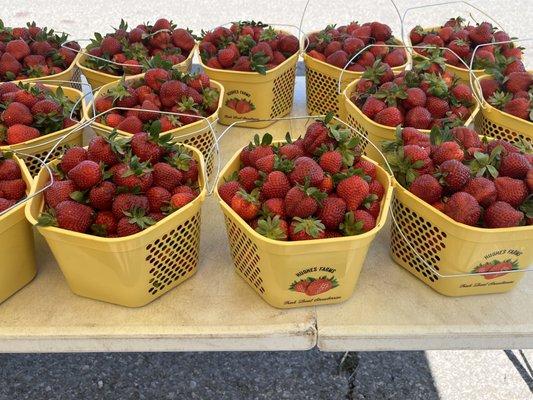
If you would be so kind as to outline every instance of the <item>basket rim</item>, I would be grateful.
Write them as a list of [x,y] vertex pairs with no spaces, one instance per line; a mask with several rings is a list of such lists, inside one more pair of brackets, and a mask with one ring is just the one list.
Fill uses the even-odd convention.
[[[38,227],[41,230],[78,239],[91,240],[98,243],[111,243],[115,244],[132,241],[139,239],[152,232],[161,226],[160,222],[168,222],[198,204],[202,204],[205,198],[207,191],[207,183],[203,178],[203,173],[199,173],[199,181],[201,181],[201,191],[195,199],[182,208],[168,215],[160,221],[146,229],[133,235],[115,238],[101,237],[84,233],[80,233],[56,227],[50,226]],[[199,172],[205,171],[205,165],[203,157],[200,151],[193,147],[185,144],[182,144],[195,155],[199,163]],[[31,224],[35,226],[37,222],[29,210],[30,204],[42,196],[38,196],[30,199],[26,205],[26,217]],[[35,178],[32,185],[30,195],[36,190],[41,174],[46,173],[43,168]],[[52,160],[49,164],[53,165],[57,164],[60,160]],[[43,205],[41,203],[41,211]],[[171,217],[170,220],[166,218]]]
[[[105,84],[100,87],[93,97],[93,100],[88,104],[84,110],[84,119],[87,121],[93,118],[89,114],[93,109],[95,101],[101,94],[104,90],[106,91],[115,86],[121,81],[119,80]],[[218,114],[224,102],[225,89],[223,85],[216,80],[210,79],[210,82],[214,84],[219,91],[219,101],[216,110],[210,115],[204,118],[211,120],[210,121],[213,125],[218,118]],[[174,137],[182,130],[184,131],[196,128],[205,123],[205,119],[202,118],[190,124],[186,125],[164,132],[166,134],[171,133]],[[106,131],[111,132],[116,129],[117,132],[127,136],[132,136],[134,134],[108,126],[99,122],[91,121],[90,125]],[[140,74],[136,75],[132,75],[125,78],[126,81],[144,78],[144,74]]]
[[26,197],[18,201],[21,203],[19,204],[11,210],[4,214],[0,214],[0,223],[10,216],[19,211],[23,208],[28,201],[28,195],[30,194],[33,183],[33,179],[26,165],[25,161],[21,158],[14,154],[12,159],[16,160],[20,168],[22,177],[26,184]]
[[[144,73],[138,74],[132,74],[114,75],[96,70],[86,66],[81,63],[83,62],[88,55],[86,46],[79,53],[79,58],[76,59],[76,66],[84,72],[88,71],[99,76],[103,78],[120,80],[121,76],[131,77],[141,75]],[[186,66],[190,61],[191,63],[197,48],[197,43],[195,40],[195,45],[185,60],[177,64],[174,64],[173,67],[180,66]]]
[[[9,144],[0,146],[0,150],[11,149],[22,146],[33,145],[33,144],[38,145],[40,141],[51,139],[64,135],[77,128],[81,125],[85,123],[86,114],[88,105],[84,96],[82,92],[77,89],[67,86],[47,84],[46,81],[35,81],[31,82],[22,82],[29,84],[33,86],[38,83],[40,83],[49,88],[56,90],[60,87],[66,92],[73,92],[79,96],[77,100],[82,99],[81,104],[80,116],[80,120],[74,125],[70,127],[61,129],[61,130],[49,133],[30,140],[10,145]],[[83,133],[83,130],[79,130],[78,133]]]
[[[375,126],[381,129],[385,129],[392,132],[395,132],[397,127],[393,127],[384,125],[378,123],[366,116],[358,106],[351,101],[349,94],[360,79],[357,79],[347,85],[347,87],[343,90],[342,94],[346,102],[354,108],[357,112],[359,117],[364,119],[366,123],[370,123]],[[471,124],[474,120],[476,116],[480,109],[479,103],[474,97],[474,106],[470,107],[471,113],[467,120],[463,122],[462,126],[467,126]],[[429,129],[417,129],[423,133],[429,134],[431,130]],[[405,126],[399,125],[403,128]]]
[[[364,71],[352,71],[345,69],[340,68],[323,61],[310,56],[307,51],[301,53],[305,62],[315,62],[320,65],[326,68],[330,68],[335,71],[339,71],[339,75],[343,70],[347,77],[355,78],[360,77]],[[406,69],[408,64],[410,63],[410,57],[409,53],[405,47],[404,49],[407,56],[406,62],[400,66],[391,67],[392,71],[396,72],[400,72]],[[405,45],[398,37],[393,36],[396,41],[398,45]],[[308,32],[307,36],[308,35],[314,33],[321,32],[319,31]]]
[[418,205],[423,207],[431,212],[433,212],[440,218],[444,220],[448,223],[454,225],[454,227],[475,233],[487,234],[488,233],[494,234],[499,233],[517,233],[529,231],[533,232],[533,225],[528,225],[516,227],[504,228],[484,228],[471,226],[458,222],[451,218],[441,211],[420,199],[405,188],[397,181],[395,177],[391,178],[395,190],[408,197]]
[[[373,160],[363,155],[362,158],[373,163],[382,173],[386,178],[388,184],[382,199],[382,206],[379,217],[377,218],[375,227],[369,231],[359,235],[331,238],[315,239],[299,241],[285,241],[270,239],[261,235],[251,228],[248,223],[241,218],[219,195],[218,190],[222,177],[226,175],[231,166],[240,156],[241,150],[237,150],[220,172],[217,178],[215,192],[220,206],[230,215],[232,219],[241,221],[248,233],[252,234],[255,240],[261,241],[270,245],[277,245],[288,248],[293,247],[298,247],[304,245],[313,245],[321,243],[343,243],[352,242],[375,236],[384,226],[388,217],[388,213],[392,199],[393,189],[392,177],[380,166]],[[276,140],[272,143],[287,143],[283,140]]]
[[0,82],[0,84],[2,83],[13,82],[32,83],[44,81],[49,80],[61,80],[57,78],[59,78],[63,75],[67,73],[70,73],[74,68],[78,67],[77,63],[79,58],[80,58],[80,54],[81,53],[77,52],[76,56],[68,68],[67,68],[60,73],[46,76],[42,77],[22,79],[23,80],[6,81]]

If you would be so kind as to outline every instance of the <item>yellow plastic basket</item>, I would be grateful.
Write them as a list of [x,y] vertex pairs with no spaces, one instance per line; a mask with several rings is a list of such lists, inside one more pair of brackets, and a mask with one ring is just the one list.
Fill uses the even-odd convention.
[[[202,153],[205,158],[207,173],[209,177],[213,173],[215,159],[213,150],[215,145],[215,132],[212,132],[210,125],[212,126],[217,123],[218,116],[224,100],[224,87],[215,80],[211,80],[212,86],[221,92],[217,109],[214,113],[205,119],[198,119],[197,122],[165,132],[173,135],[177,141],[195,147]],[[91,123],[91,127],[97,135],[106,135],[113,131],[113,128],[95,121]],[[107,84],[99,89],[94,96],[95,99],[108,91],[117,85],[118,81]],[[88,121],[93,118],[93,102],[85,110],[85,119]],[[126,81],[139,79],[143,79],[143,75],[138,75],[126,78]],[[118,130],[119,133],[126,136],[132,136],[127,132]]]
[[[224,125],[229,125],[235,121],[256,119],[263,120],[284,117],[291,112],[293,104],[296,69],[299,53],[297,52],[281,64],[262,75],[256,72],[244,72],[211,68],[205,65],[200,58],[200,64],[210,78],[221,83],[225,89],[225,96],[219,112],[219,122]],[[249,112],[239,113],[227,105],[229,100],[239,100],[246,101],[249,106]],[[272,120],[263,122],[242,123],[241,127],[263,128],[273,124]]]
[[[7,151],[5,150],[18,151],[33,156],[24,159],[32,176],[36,176],[41,169],[41,165],[38,159],[44,159],[49,153],[58,141],[64,136],[68,134],[70,135],[60,142],[62,143],[55,148],[54,153],[49,157],[50,161],[63,153],[65,149],[71,146],[82,145],[84,129],[80,129],[84,122],[84,117],[87,107],[84,97],[81,101],[81,117],[79,123],[71,127],[55,132],[24,142],[13,145],[0,146],[0,151]],[[75,102],[79,101],[84,96],[79,90],[68,87],[62,87],[64,94],[71,100]],[[57,90],[59,86],[45,84],[52,90]]]
[[[311,115],[324,115],[331,111],[337,116],[344,120],[346,118],[342,94],[339,94],[339,81],[342,72],[341,92],[345,89],[348,84],[362,76],[362,72],[348,71],[337,67],[309,56],[307,53],[303,53],[303,57],[306,70],[306,84],[307,112]],[[392,71],[396,74],[405,70],[409,62],[409,52],[407,52],[408,58],[406,64],[392,68]],[[401,41],[397,40],[397,45],[404,45]]]
[[[80,52],[79,56],[76,60],[76,66],[83,74],[94,90],[113,82],[120,80],[122,76],[118,75],[114,75],[98,71],[87,67],[84,64],[87,58],[91,56],[84,51]],[[184,73],[191,71],[192,62],[196,48],[193,48],[187,58],[182,62],[172,67]]]
[[[368,250],[373,240],[385,223],[392,195],[391,178],[381,167],[377,166],[377,177],[386,190],[381,206],[381,213],[374,229],[358,236],[296,242],[287,242],[272,240],[257,233],[241,218],[217,195],[224,217],[232,256],[237,273],[269,304],[278,308],[290,308],[343,302],[351,296],[354,290]],[[324,276],[335,280],[339,285],[319,295],[311,296],[289,289],[293,283],[309,278],[317,279]],[[218,186],[234,172],[238,170],[240,162],[238,151],[220,173]]]
[[[24,213],[24,204],[23,202],[12,209],[0,215],[0,252],[2,255],[2,261],[0,264],[0,304],[30,282],[36,274],[36,267],[34,251],[34,241],[32,228],[30,223],[26,219]],[[23,160],[15,157],[18,162],[21,169],[23,179],[26,183],[28,193],[32,184],[32,178]]]
[[483,265],[510,262],[518,266],[518,270],[525,270],[533,263],[533,225],[514,228],[486,229],[465,225],[455,221],[415,196],[395,181],[395,189],[392,204],[392,212],[397,225],[393,223],[391,230],[391,255],[395,262],[407,270],[431,288],[444,295],[451,296],[460,296],[506,292],[514,287],[523,276],[524,272],[507,273],[502,276],[476,273],[476,269]]
[[[377,123],[366,116],[350,99],[358,80],[349,84],[343,92],[343,96],[346,112],[346,120],[347,124],[355,128],[365,139],[362,138],[361,144],[366,155],[380,164],[383,158],[373,146],[368,146],[368,141],[374,143],[376,147],[381,148],[382,142],[396,139],[396,128],[383,125]],[[479,105],[476,101],[474,106],[471,109],[471,114],[466,122],[464,122],[464,127],[472,123],[479,109]],[[429,134],[430,130],[420,130],[421,132]]]
[[[199,258],[201,207],[206,195],[206,184],[203,174],[205,170],[202,154],[192,147],[188,146],[199,164],[199,182],[201,191],[198,197],[186,206],[147,229],[134,235],[121,238],[102,238],[52,227],[38,227],[39,232],[43,235],[49,246],[72,291],[77,295],[129,307],[139,307],[147,304],[164,294],[189,278],[196,272]],[[44,206],[44,196],[40,194],[29,200],[26,206],[26,217],[34,226]],[[32,189],[32,194],[41,188],[50,180],[46,171],[42,171],[36,179]]]
[[[479,114],[475,121],[476,130],[481,134],[490,137],[498,139],[502,139],[513,142],[520,138],[530,143],[533,143],[533,123],[529,121],[519,118],[498,109],[489,104],[488,102],[484,101]],[[485,75],[479,78],[481,80],[489,78],[489,75]],[[482,100],[483,96],[478,90],[478,94]]]
[[70,66],[61,73],[37,78],[30,78],[19,81],[25,83],[50,81],[51,84],[56,84],[60,83],[62,87],[63,86],[69,86],[73,88],[78,90],[82,90],[81,78],[81,74],[77,64],[80,55],[78,54]]

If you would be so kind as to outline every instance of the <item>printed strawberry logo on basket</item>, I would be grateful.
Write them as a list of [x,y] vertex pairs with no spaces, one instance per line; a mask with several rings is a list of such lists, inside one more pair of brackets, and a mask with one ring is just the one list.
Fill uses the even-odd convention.
[[507,274],[503,271],[510,271],[519,269],[519,265],[517,260],[507,259],[503,261],[498,260],[494,260],[490,262],[482,263],[480,264],[472,270],[472,273],[476,273],[481,274],[488,272],[504,272],[499,274],[488,274],[483,276],[486,280],[490,280],[498,278]]
[[231,98],[226,101],[225,105],[229,108],[234,110],[239,114],[245,114],[252,111],[256,108],[254,104],[248,100],[236,98]]
[[318,278],[308,277],[306,279],[302,279],[298,281],[295,281],[290,285],[289,290],[304,293],[308,296],[315,296],[322,293],[326,292],[334,288],[339,286],[339,285],[335,277],[322,276]]

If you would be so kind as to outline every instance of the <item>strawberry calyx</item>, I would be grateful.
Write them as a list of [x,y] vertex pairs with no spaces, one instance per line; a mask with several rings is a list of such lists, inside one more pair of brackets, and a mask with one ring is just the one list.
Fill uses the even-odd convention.
[[129,169],[120,175],[124,178],[134,175],[139,176],[152,171],[151,165],[149,161],[141,162],[139,158],[135,155],[132,156],[131,153],[127,153],[126,156],[125,163],[128,165]]
[[387,160],[393,172],[395,177],[399,182],[403,186],[408,188],[411,184],[416,178],[419,174],[417,169],[421,168],[425,165],[423,160],[418,160],[414,162],[408,157],[407,158],[404,154],[403,146],[399,147],[397,151],[386,155]]
[[311,217],[303,219],[298,217],[293,218],[294,233],[304,232],[308,235],[314,238],[318,238],[325,230],[324,224],[319,220],[315,218]]
[[520,205],[519,210],[523,212],[525,216],[529,219],[533,218],[533,194],[530,194],[522,204]]
[[129,211],[124,211],[124,215],[128,218],[128,223],[136,225],[143,230],[155,224],[156,222],[154,219],[146,215],[146,211],[142,208],[138,207],[134,207]]
[[52,226],[56,227],[58,226],[56,214],[55,210],[51,208],[46,209],[48,210],[42,212],[38,219],[37,226]]
[[363,221],[357,220],[356,221],[354,213],[351,211],[345,214],[344,221],[340,224],[339,228],[345,236],[353,236],[358,235],[364,233],[363,228]]
[[471,172],[477,177],[481,177],[483,176],[495,178],[498,177],[498,171],[501,159],[501,155],[504,149],[502,145],[498,145],[492,150],[490,155],[480,152],[474,152],[473,158],[469,165]]
[[191,162],[193,158],[191,154],[182,146],[176,147],[174,152],[171,156],[166,158],[166,161],[172,166],[182,171],[189,171]]
[[259,134],[255,134],[252,141],[248,144],[248,149],[251,150],[257,147],[268,146],[270,146],[273,140],[273,136],[269,133],[265,133],[261,138]]
[[265,218],[260,218],[257,223],[256,232],[270,239],[275,240],[287,240],[287,234],[280,226],[280,218],[277,214],[273,217],[269,216]]
[[268,63],[269,59],[263,52],[258,52],[250,56],[250,69],[253,71],[260,73],[262,75],[266,75],[267,69],[266,64]]

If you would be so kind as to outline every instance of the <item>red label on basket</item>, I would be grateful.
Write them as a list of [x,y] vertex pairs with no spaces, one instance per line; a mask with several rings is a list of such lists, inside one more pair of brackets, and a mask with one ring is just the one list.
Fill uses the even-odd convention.
[[[506,271],[513,271],[519,269],[518,257],[522,255],[522,251],[515,249],[505,249],[503,250],[494,251],[485,255],[482,261],[472,269],[471,273],[476,274],[481,274],[485,280],[490,281],[503,276],[507,275]],[[473,284],[475,286],[491,286],[497,284],[509,284],[514,283],[514,279],[510,281],[505,281],[481,283]],[[468,287],[472,287],[471,283]],[[465,288],[465,285],[460,286]]]

